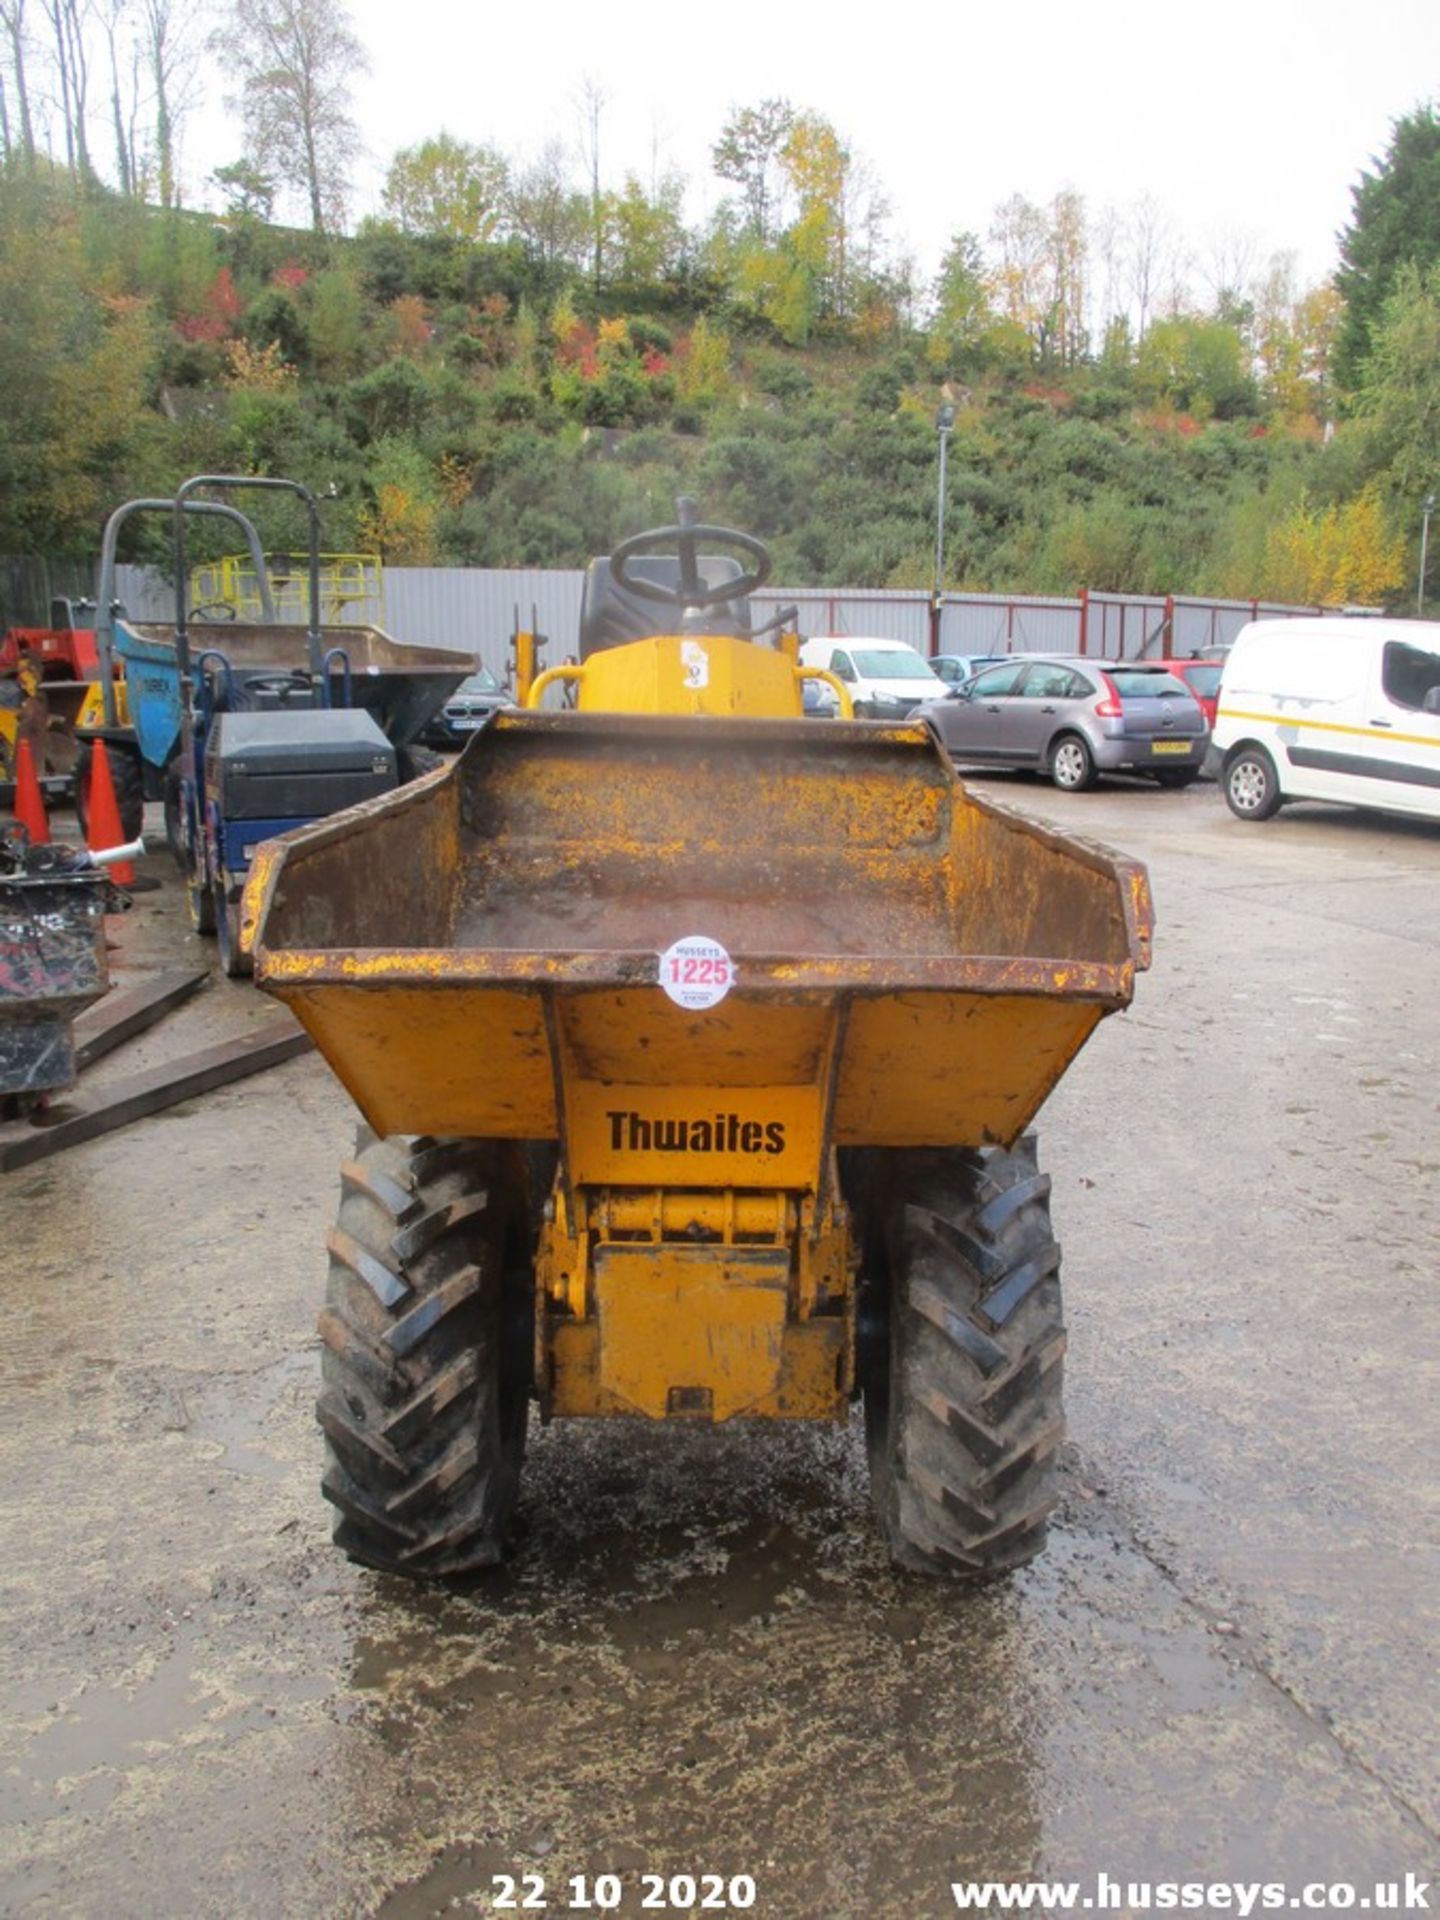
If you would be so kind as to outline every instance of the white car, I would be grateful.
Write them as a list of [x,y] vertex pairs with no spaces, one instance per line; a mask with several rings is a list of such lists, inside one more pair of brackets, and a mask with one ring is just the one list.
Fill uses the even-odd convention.
[[1329,801],[1440,820],[1440,624],[1394,619],[1300,617],[1252,623],[1241,629],[1225,663],[1206,768],[1220,778],[1230,809],[1242,820],[1265,820],[1290,800]]
[[885,638],[832,636],[807,639],[800,648],[801,665],[822,668],[834,674],[849,689],[857,718],[905,719],[920,703],[942,697],[947,689],[915,648],[904,642]]

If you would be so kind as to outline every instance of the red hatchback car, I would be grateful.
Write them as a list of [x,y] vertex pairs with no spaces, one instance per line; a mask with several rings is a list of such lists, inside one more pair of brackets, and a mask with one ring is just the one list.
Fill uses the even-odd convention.
[[1211,658],[1177,659],[1164,662],[1172,674],[1183,681],[1204,711],[1207,726],[1213,730],[1216,720],[1217,700],[1224,664],[1223,659]]

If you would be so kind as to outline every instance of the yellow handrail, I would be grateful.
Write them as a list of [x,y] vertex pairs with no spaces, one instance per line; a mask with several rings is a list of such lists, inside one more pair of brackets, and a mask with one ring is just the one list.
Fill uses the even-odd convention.
[[564,680],[579,682],[584,678],[585,666],[576,664],[562,664],[547,669],[538,675],[531,684],[524,702],[527,708],[539,708],[545,692],[554,683]]
[[853,701],[845,684],[829,670],[797,665],[795,669],[798,678],[819,680],[831,686],[838,695],[841,717],[845,719],[853,719],[854,715]]

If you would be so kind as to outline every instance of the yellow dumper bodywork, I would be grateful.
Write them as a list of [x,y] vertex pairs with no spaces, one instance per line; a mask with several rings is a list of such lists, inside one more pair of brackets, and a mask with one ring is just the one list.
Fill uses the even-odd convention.
[[[1126,1004],[1149,955],[1150,901],[1142,869],[968,794],[925,727],[664,713],[700,693],[728,712],[743,704],[748,654],[760,698],[799,709],[790,663],[736,640],[665,639],[602,655],[603,679],[651,711],[500,713],[448,771],[272,844],[256,857],[243,909],[259,984],[295,1009],[377,1134],[557,1142],[559,1169],[536,1249],[535,1388],[545,1413],[840,1418],[855,1388],[856,1239],[836,1168],[844,1149],[1012,1146],[1104,1013]],[[679,1006],[662,990],[660,957],[689,937],[711,943],[728,961],[729,983],[711,1006]],[[710,666],[704,690],[692,685],[697,651]]]
[[[528,1412],[663,1420],[840,1419],[863,1396],[873,1499],[892,1557],[912,1567],[987,1577],[1030,1559],[1042,1542],[1062,1424],[1059,1253],[1029,1122],[1104,1013],[1125,1005],[1149,956],[1150,902],[1140,867],[969,795],[926,726],[854,722],[841,684],[838,721],[804,719],[795,639],[751,628],[748,593],[767,576],[769,556],[751,536],[700,526],[684,500],[677,525],[624,542],[587,574],[578,662],[533,677],[535,637],[516,636],[522,710],[495,715],[449,769],[259,849],[240,910],[258,984],[294,1008],[374,1129],[344,1166],[321,1333],[327,1492],[345,1551],[376,1568],[446,1577],[499,1559],[517,1489]],[[540,709],[558,682],[574,710]]]

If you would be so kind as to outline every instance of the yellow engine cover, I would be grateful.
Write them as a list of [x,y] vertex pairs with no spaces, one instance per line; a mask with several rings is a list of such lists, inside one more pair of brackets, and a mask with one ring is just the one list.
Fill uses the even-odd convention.
[[581,670],[577,706],[582,711],[799,717],[803,711],[800,682],[792,662],[784,654],[733,636],[699,635],[693,637],[669,635],[648,639],[594,653]]

